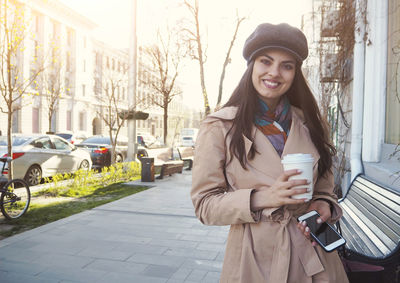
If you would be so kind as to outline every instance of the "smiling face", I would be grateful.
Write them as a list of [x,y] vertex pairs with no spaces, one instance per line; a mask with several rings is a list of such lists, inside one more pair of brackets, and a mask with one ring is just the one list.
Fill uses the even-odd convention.
[[279,49],[269,49],[260,54],[255,60],[252,75],[252,83],[259,96],[268,106],[273,111],[279,102],[281,96],[289,89],[293,82],[295,75],[296,59],[289,53]]

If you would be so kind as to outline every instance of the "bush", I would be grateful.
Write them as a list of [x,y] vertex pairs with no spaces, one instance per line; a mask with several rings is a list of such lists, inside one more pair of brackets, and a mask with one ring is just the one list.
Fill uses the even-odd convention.
[[136,162],[126,162],[124,163],[117,163],[102,169],[100,173],[94,170],[87,170],[81,169],[72,174],[71,173],[65,174],[58,174],[50,178],[45,178],[45,183],[49,184],[48,188],[40,191],[36,194],[54,197],[58,196],[73,197],[78,197],[87,195],[87,192],[93,189],[101,186],[104,187],[112,184],[131,181],[140,178],[141,164]]

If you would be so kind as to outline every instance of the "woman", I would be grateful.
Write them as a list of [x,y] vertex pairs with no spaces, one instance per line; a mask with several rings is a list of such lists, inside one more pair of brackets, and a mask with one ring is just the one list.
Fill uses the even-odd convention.
[[[208,116],[203,122],[196,142],[191,195],[197,217],[206,225],[231,225],[220,282],[269,282],[273,283],[286,282],[348,282],[346,275],[337,252],[327,253],[310,240],[309,230],[304,223],[297,224],[296,218],[309,210],[317,210],[321,216],[320,221],[336,222],[342,213],[333,190],[332,157],[336,152],[329,142],[326,126],[320,114],[315,100],[301,72],[302,61],[308,56],[307,40],[300,30],[285,24],[260,24],[247,40],[242,51],[249,66],[228,102],[218,111]],[[283,156],[292,153],[309,153],[314,157],[313,181],[314,189],[312,200],[290,198],[295,195],[305,193],[306,189],[297,189],[292,187],[306,184],[307,180],[288,180],[292,176],[300,173],[296,170],[284,171],[280,161]]]

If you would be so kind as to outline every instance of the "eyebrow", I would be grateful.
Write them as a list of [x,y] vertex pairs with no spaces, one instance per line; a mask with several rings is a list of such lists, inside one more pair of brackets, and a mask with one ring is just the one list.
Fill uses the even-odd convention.
[[[285,60],[287,61],[282,61],[282,63],[290,63],[295,64],[295,61],[291,60]],[[261,55],[267,57],[268,58],[273,61],[274,61],[274,58],[266,54],[263,54],[265,55]]]

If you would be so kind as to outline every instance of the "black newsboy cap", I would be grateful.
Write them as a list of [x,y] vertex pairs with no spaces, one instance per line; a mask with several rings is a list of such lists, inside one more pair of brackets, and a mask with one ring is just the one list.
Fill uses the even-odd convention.
[[285,23],[283,23],[276,25],[268,23],[264,23],[259,25],[251,35],[247,39],[244,45],[243,54],[248,63],[255,58],[256,55],[261,51],[272,48],[277,48],[285,50],[293,54],[300,63],[308,57],[308,50],[307,39],[301,30]]

